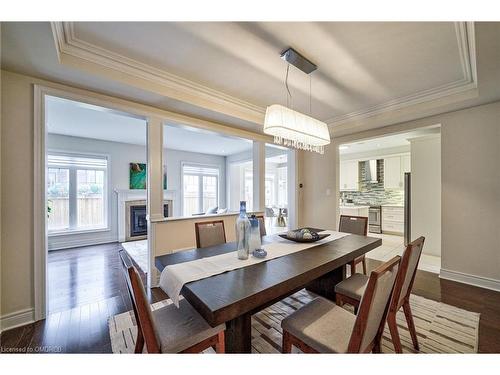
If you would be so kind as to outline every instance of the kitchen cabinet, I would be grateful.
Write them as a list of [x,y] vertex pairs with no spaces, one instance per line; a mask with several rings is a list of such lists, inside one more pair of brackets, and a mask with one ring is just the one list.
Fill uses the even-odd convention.
[[384,158],[384,189],[404,189],[404,172],[410,172],[410,157],[409,153],[404,155],[394,156]]
[[359,176],[358,161],[342,161],[340,164],[340,190],[343,191],[345,190],[350,191],[355,191],[359,190]]
[[404,235],[404,208],[399,206],[382,206],[382,232],[400,235]]
[[357,216],[368,217],[369,215],[369,206],[340,206],[340,215]]

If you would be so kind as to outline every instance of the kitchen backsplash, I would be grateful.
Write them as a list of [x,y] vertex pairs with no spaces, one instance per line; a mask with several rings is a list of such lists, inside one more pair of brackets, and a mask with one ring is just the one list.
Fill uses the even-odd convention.
[[377,172],[378,182],[376,183],[364,182],[365,172],[365,163],[358,163],[359,173],[360,178],[359,185],[360,191],[341,191],[340,194],[341,199],[352,199],[355,204],[381,205],[384,204],[404,204],[404,190],[392,189],[384,189],[384,162],[382,159],[377,160]]

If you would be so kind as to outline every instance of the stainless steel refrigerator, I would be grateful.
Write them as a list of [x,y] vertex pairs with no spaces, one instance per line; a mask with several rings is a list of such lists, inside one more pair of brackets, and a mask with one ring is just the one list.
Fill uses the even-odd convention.
[[407,171],[404,175],[404,242],[405,246],[411,242],[411,173]]

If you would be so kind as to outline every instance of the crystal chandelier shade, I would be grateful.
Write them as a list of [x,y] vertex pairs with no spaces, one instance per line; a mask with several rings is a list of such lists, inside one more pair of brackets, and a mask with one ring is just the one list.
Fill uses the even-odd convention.
[[330,144],[330,137],[327,124],[307,115],[278,104],[274,104],[267,107],[264,124],[264,133],[274,136],[274,142],[281,145],[293,147],[298,149],[316,152],[322,154],[324,153],[324,146]]

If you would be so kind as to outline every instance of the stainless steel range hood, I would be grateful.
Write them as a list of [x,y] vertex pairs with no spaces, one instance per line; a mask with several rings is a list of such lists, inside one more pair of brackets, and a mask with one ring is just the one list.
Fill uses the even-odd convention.
[[377,171],[377,160],[369,160],[362,162],[365,164],[364,167],[365,171],[364,178],[364,182],[376,183],[378,182]]

